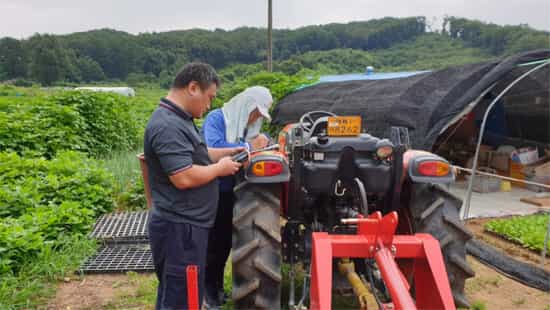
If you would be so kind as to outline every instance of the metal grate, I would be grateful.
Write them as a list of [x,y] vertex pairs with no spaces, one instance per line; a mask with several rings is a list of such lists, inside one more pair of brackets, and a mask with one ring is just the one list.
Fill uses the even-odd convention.
[[102,215],[97,221],[89,237],[98,239],[108,243],[129,242],[146,242],[148,239],[147,225],[148,217],[148,211],[137,211],[133,212],[123,212],[107,214]]
[[112,273],[132,271],[141,272],[154,271],[154,267],[151,252],[148,244],[144,244],[106,246],[101,248],[96,255],[92,256],[79,267],[79,272],[84,273]]

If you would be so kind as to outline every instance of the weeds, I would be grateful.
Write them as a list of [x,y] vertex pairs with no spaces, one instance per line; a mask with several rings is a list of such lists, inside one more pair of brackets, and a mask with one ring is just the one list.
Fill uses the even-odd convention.
[[18,273],[4,274],[0,283],[0,309],[17,309],[42,308],[55,293],[57,282],[73,274],[83,260],[96,251],[97,245],[94,241],[81,236],[66,237],[63,241],[63,247],[55,251],[50,248],[46,248],[34,259],[23,265]]

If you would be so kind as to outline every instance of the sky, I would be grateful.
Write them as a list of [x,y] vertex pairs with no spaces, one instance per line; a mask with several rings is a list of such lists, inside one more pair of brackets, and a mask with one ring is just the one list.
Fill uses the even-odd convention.
[[[64,34],[102,28],[110,28],[136,34],[146,32],[157,32],[195,28],[213,29],[220,28],[228,30],[243,26],[266,27],[267,0],[211,0],[207,1],[171,0],[96,0],[92,1],[72,0],[0,0],[0,37],[26,38],[36,33]],[[438,29],[445,15],[463,17],[503,25],[527,24],[536,29],[550,31],[550,0],[364,0],[273,0],[273,27],[277,29],[332,23],[342,23],[386,17],[426,16]]]

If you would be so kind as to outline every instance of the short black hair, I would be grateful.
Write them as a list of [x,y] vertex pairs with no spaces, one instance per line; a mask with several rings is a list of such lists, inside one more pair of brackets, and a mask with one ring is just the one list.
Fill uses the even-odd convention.
[[184,65],[177,74],[172,84],[172,88],[176,89],[185,88],[193,81],[197,82],[202,90],[206,90],[208,87],[214,83],[219,87],[220,84],[220,80],[215,70],[211,65],[204,63],[195,62]]

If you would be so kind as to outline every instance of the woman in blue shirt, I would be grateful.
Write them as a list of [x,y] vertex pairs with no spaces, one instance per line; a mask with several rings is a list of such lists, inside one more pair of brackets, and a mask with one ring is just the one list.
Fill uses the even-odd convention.
[[[271,120],[269,109],[273,100],[269,90],[261,86],[254,86],[248,88],[234,97],[221,108],[213,110],[207,115],[202,128],[205,140],[208,147],[222,148],[244,146],[251,150],[266,147],[270,139],[260,132],[264,119]],[[214,227],[210,230],[205,279],[206,284],[205,305],[207,309],[218,309],[223,302],[223,277],[225,265],[232,246],[232,217],[235,198],[233,190],[235,182],[234,176],[220,178],[219,202]]]

